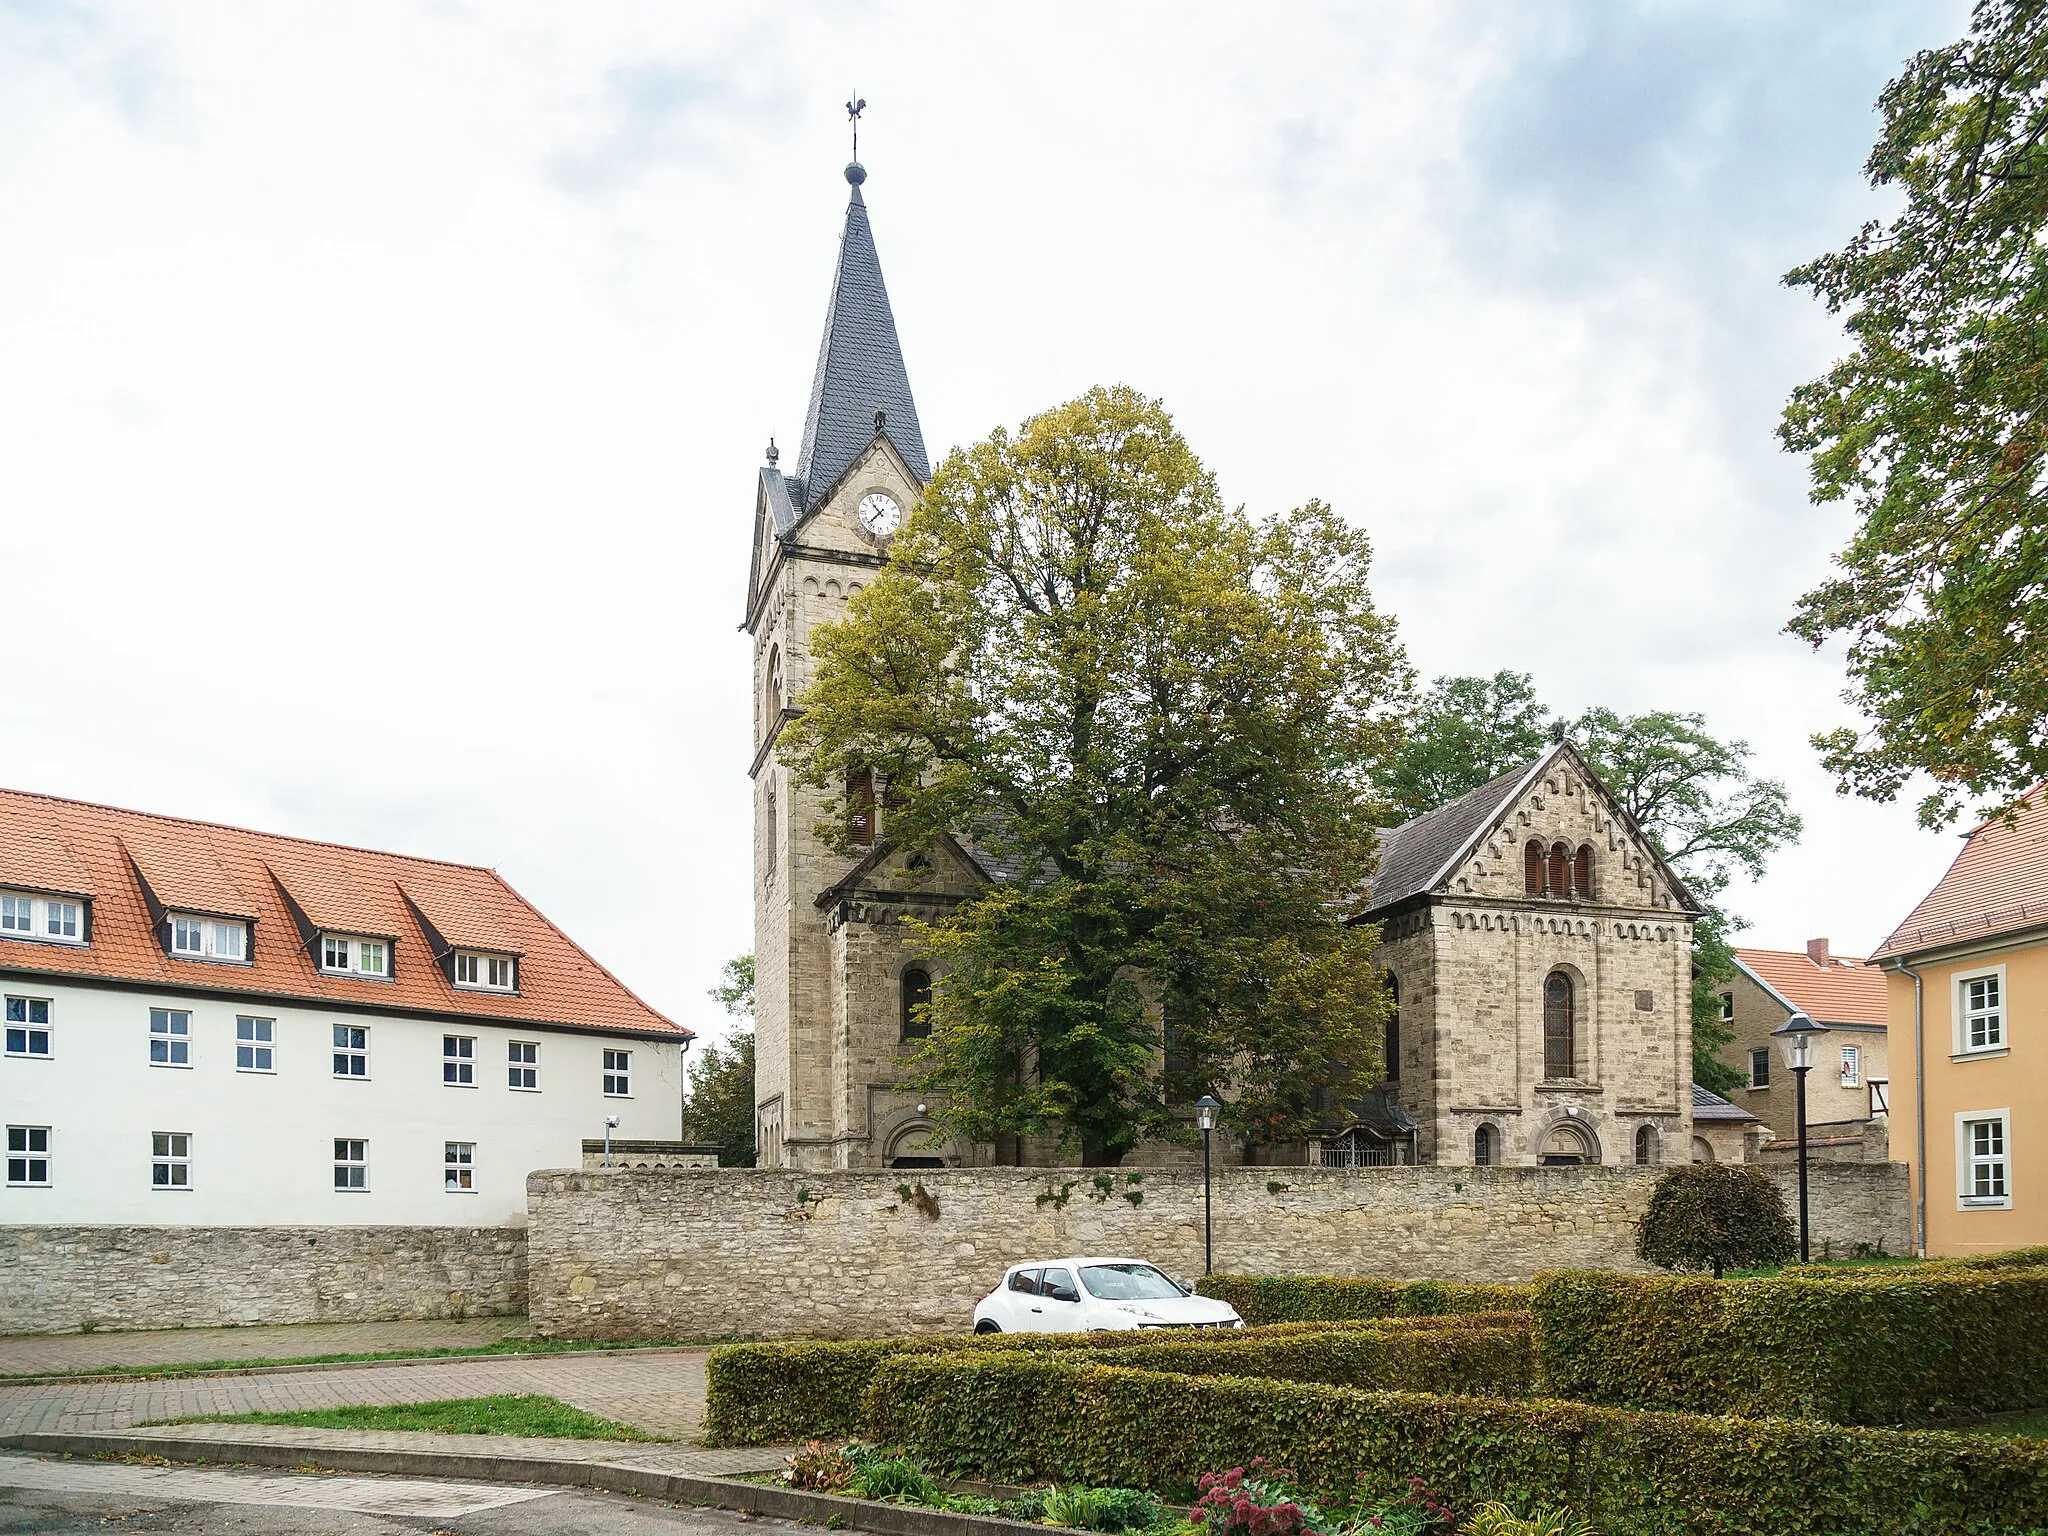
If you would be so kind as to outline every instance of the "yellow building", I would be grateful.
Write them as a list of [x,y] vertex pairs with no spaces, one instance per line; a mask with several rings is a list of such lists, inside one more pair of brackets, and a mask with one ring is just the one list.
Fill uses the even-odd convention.
[[1998,817],[1972,830],[1950,870],[1871,958],[1885,971],[1894,1067],[1902,1083],[1913,1066],[1912,1092],[1893,1094],[1894,1153],[1912,1164],[1920,1245],[1929,1256],[1960,1255],[2048,1243],[2048,784],[2033,789],[2011,823]]

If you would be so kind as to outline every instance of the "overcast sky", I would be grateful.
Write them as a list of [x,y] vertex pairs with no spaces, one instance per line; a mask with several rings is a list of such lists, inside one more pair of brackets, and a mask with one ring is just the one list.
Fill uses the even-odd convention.
[[1162,397],[1231,498],[1264,513],[1322,496],[1375,536],[1379,589],[1421,674],[1526,669],[1557,708],[1697,709],[1789,785],[1808,832],[1760,885],[1730,893],[1754,944],[1865,950],[1901,919],[1953,856],[1954,837],[1918,832],[1908,808],[1837,799],[1806,738],[1845,720],[1839,653],[1812,654],[1780,628],[1848,530],[1772,438],[1783,397],[1843,349],[1838,325],[1778,276],[1889,207],[1861,181],[1878,92],[1906,56],[1964,30],[1962,3],[1850,4],[911,5],[90,4],[0,0],[0,784],[493,866],[656,1006],[700,1030],[722,1027],[704,994],[725,958],[750,946],[748,645],[739,633],[755,468],[772,433],[794,457],[845,200],[845,99],[862,93],[868,202],[932,456],[1102,382]]

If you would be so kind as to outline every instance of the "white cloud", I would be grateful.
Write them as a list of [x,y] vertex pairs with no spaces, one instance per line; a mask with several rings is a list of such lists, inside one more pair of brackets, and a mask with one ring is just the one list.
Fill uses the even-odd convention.
[[1375,532],[1384,592],[1424,673],[1525,668],[1560,706],[1700,708],[1792,784],[1810,834],[1742,904],[1761,942],[1869,945],[1907,910],[1953,850],[1895,809],[1834,800],[1804,738],[1840,718],[1838,669],[1777,632],[1844,532],[1769,436],[1785,392],[1840,347],[1830,323],[1775,279],[1878,207],[1858,178],[1876,92],[1904,54],[1957,32],[1960,8],[1889,7],[1840,24],[1809,7],[1326,7],[1093,7],[368,5],[318,9],[188,3],[170,7],[0,6],[0,648],[7,784],[494,864],[653,1002],[699,1028],[720,1026],[703,990],[749,938],[747,649],[737,636],[754,466],[770,433],[795,449],[845,192],[843,99],[864,94],[867,191],[928,439],[936,451],[1106,380],[1163,395],[1234,498],[1266,510],[1322,495]]

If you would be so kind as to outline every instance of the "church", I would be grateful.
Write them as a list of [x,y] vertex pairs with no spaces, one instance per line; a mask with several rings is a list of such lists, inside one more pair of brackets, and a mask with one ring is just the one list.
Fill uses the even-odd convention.
[[[1259,1163],[1508,1165],[1659,1164],[1692,1159],[1691,937],[1699,906],[1570,743],[1560,740],[1535,760],[1383,835],[1369,902],[1355,919],[1383,925],[1382,959],[1398,1004],[1386,1041],[1387,1080],[1353,1103],[1331,1106],[1323,1135],[1291,1147],[1255,1149]],[[847,784],[856,855],[840,855],[815,837],[829,797],[797,782],[776,758],[776,742],[806,684],[809,641],[887,560],[890,538],[931,472],[862,189],[868,175],[857,161],[845,169],[850,195],[796,462],[786,475],[772,441],[759,474],[744,627],[752,642],[757,1165],[808,1170],[1053,1163],[1056,1149],[1033,1138],[983,1145],[945,1139],[899,1065],[921,1030],[915,1009],[943,979],[909,942],[905,919],[933,920],[1007,873],[955,841],[921,851],[893,847],[873,782]],[[1180,1148],[1142,1146],[1131,1163],[1179,1161]]]

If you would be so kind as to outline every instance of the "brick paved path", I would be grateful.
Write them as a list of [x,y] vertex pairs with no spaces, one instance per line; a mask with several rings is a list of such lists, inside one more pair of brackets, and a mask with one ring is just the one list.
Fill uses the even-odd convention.
[[0,1336],[0,1375],[76,1372],[124,1366],[167,1365],[264,1358],[283,1359],[343,1353],[373,1353],[415,1349],[482,1346],[527,1331],[526,1317],[513,1316],[477,1319],[225,1327],[83,1334]]
[[700,1439],[704,1409],[706,1350],[678,1350],[607,1356],[540,1357],[520,1360],[484,1356],[414,1364],[180,1379],[59,1383],[0,1387],[0,1433],[122,1430],[147,1421],[188,1415],[294,1411],[351,1405],[417,1402],[516,1393],[548,1394],[579,1408],[667,1438],[693,1442]]

